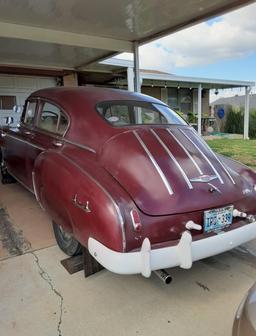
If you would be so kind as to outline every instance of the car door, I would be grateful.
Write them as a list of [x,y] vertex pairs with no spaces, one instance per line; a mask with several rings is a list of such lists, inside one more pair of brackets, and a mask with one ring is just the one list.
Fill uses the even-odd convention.
[[24,109],[22,117],[21,125],[16,127],[9,127],[5,133],[3,153],[4,160],[8,170],[16,179],[27,187],[29,187],[27,183],[27,177],[26,154],[31,146],[30,143],[31,136],[33,135],[34,130],[34,126],[38,104],[37,105],[37,100],[33,100],[27,101]]
[[39,154],[44,150],[53,149],[58,150],[63,146],[63,142],[62,138],[66,131],[68,126],[68,117],[61,108],[54,103],[40,99],[37,116],[35,124],[35,130],[33,135],[31,138],[31,144],[33,147],[26,154],[27,180],[28,185],[33,189],[33,179],[32,175],[34,168],[35,161]]

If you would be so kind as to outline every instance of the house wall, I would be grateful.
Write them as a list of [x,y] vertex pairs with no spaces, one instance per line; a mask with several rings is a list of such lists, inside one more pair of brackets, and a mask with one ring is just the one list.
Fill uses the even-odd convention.
[[[186,114],[190,112],[197,114],[198,106],[198,89],[182,88],[170,87],[166,88],[164,87],[160,87],[142,86],[141,91],[143,93],[154,97],[161,100],[175,110],[180,111]],[[204,88],[202,95],[202,111],[203,115],[209,115],[210,111],[209,100],[209,90]]]
[[[28,96],[33,92],[39,89],[56,86],[57,83],[55,77],[39,77],[35,76],[3,75],[0,74],[0,96],[15,96],[16,103],[14,104],[23,106]],[[10,116],[14,118],[14,124],[18,123],[20,118],[20,114],[13,112],[12,108],[4,109],[0,107],[0,125],[6,124],[6,117]]]
[[160,87],[156,87],[142,86],[141,88],[141,92],[144,94],[154,97],[161,100],[161,89]]

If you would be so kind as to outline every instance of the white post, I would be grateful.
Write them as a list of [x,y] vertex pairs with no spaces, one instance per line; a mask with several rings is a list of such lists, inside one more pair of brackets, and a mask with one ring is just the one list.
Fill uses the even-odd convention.
[[244,139],[248,140],[249,138],[249,105],[250,95],[251,88],[249,87],[245,87],[245,101],[244,118]]
[[202,131],[202,86],[200,83],[198,86],[198,116],[197,114],[198,120],[198,133],[201,137]]
[[136,92],[140,92],[141,90],[140,76],[139,65],[139,49],[138,42],[134,42],[133,44],[134,52],[134,91]]
[[130,91],[134,92],[134,72],[132,67],[128,67],[127,70],[127,77],[128,91]]

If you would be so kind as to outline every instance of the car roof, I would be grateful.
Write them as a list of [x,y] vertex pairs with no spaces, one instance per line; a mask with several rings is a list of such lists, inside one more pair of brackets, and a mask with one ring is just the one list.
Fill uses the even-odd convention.
[[131,92],[126,90],[114,89],[109,88],[89,87],[83,87],[55,87],[43,89],[38,90],[31,94],[29,98],[41,97],[47,99],[52,100],[61,105],[65,107],[66,103],[68,106],[72,100],[76,101],[80,101],[80,103],[84,103],[92,105],[96,105],[97,103],[105,101],[120,100],[125,100],[142,101],[147,102],[165,104],[158,99],[139,93]]
[[133,101],[157,103],[164,104],[159,100],[149,96],[124,90],[106,88],[90,87],[57,87],[55,88],[48,88],[39,90],[32,93],[28,99],[39,98],[45,99],[60,106],[70,117],[69,127],[65,136],[68,139],[78,143],[85,144],[97,149],[107,140],[112,136],[113,136],[124,131],[123,127],[114,127],[107,122],[100,114],[96,112],[96,105],[101,102],[108,101]]

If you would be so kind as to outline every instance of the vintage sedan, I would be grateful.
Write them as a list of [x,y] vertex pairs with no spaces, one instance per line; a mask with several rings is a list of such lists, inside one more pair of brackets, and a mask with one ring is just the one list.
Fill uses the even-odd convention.
[[189,269],[194,261],[221,253],[256,238],[256,173],[239,163],[214,153],[189,125],[177,114],[161,101],[145,95],[112,89],[78,87],[74,88],[53,88],[40,90],[32,94],[27,100],[19,127],[2,128],[1,138],[3,183],[14,178],[35,194],[36,199],[52,218],[55,235],[60,248],[69,255],[78,254],[82,246],[86,247],[93,258],[110,271],[122,274],[141,274],[147,278],[155,270],[178,266]]

